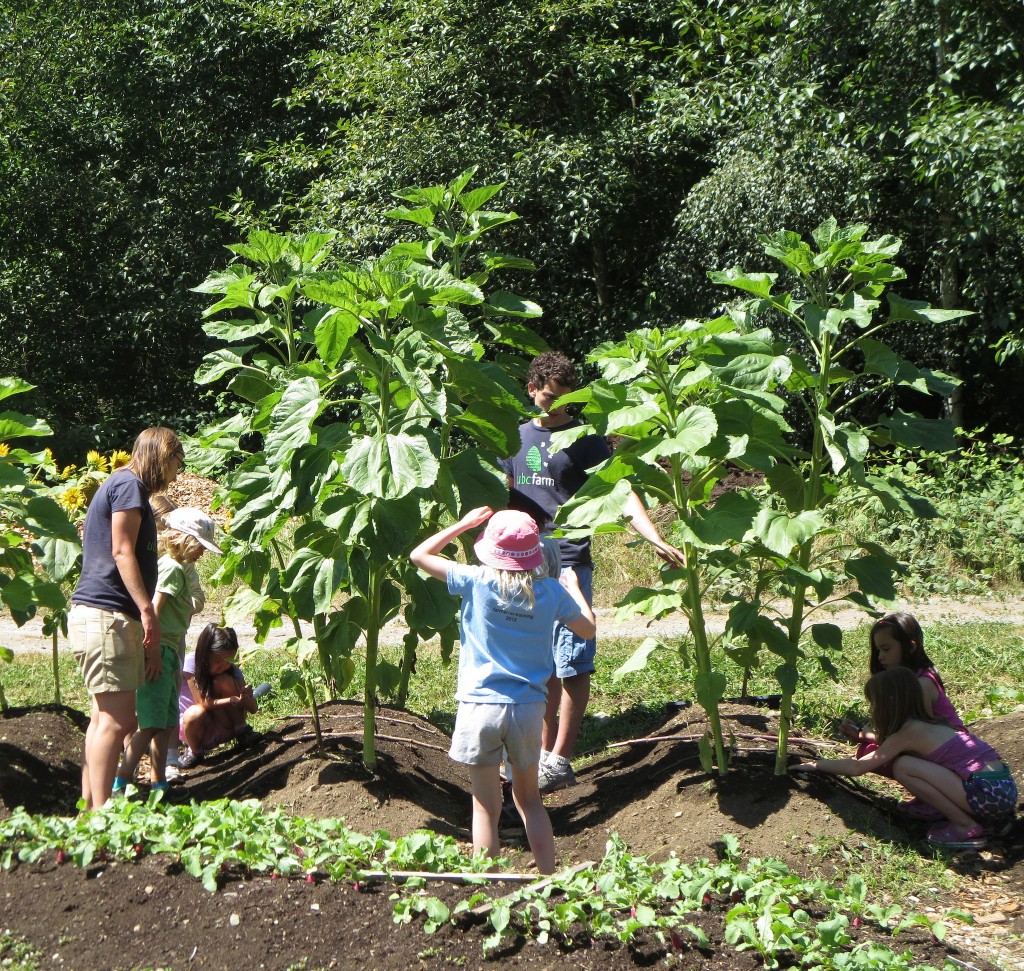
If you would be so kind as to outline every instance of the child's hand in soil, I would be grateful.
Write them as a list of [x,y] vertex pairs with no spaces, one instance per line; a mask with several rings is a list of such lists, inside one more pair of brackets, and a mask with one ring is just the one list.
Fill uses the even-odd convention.
[[856,742],[861,741],[862,729],[863,728],[848,718],[844,718],[840,725],[841,732],[850,740]]

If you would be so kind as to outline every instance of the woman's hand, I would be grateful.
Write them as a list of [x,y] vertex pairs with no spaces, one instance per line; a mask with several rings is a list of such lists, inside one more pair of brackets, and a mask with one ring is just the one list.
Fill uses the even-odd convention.
[[162,651],[158,643],[155,647],[144,647],[145,673],[146,681],[151,682],[158,680],[162,673]]

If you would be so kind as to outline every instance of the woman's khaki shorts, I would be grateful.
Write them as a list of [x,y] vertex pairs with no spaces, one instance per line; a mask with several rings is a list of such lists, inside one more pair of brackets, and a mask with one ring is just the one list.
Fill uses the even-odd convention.
[[68,619],[68,638],[90,694],[123,691],[135,691],[145,681],[145,665],[143,645],[143,628],[141,622],[124,614],[76,604],[71,609]]

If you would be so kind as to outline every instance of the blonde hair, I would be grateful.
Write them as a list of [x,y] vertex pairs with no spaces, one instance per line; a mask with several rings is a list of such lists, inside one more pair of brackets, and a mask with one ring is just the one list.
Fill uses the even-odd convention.
[[158,546],[159,552],[170,556],[179,563],[184,563],[198,551],[205,551],[205,547],[196,539],[192,536],[174,529],[165,527],[158,533]]
[[160,492],[150,496],[150,505],[158,526],[158,529],[162,530],[166,528],[165,518],[170,511],[178,508],[177,503],[170,499],[166,492]]
[[127,467],[140,478],[149,492],[160,492],[167,486],[166,469],[167,460],[176,453],[184,454],[180,441],[174,431],[168,428],[160,426],[146,429],[138,435],[133,445],[130,462]]
[[495,568],[490,568],[494,574],[498,589],[500,602],[509,605],[518,602],[532,610],[535,605],[534,579],[544,578],[548,576],[548,569],[546,564],[529,571],[519,570],[514,571]]

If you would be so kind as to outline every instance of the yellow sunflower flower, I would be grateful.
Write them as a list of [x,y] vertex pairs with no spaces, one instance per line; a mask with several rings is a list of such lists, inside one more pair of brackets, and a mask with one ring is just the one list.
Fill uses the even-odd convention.
[[0,457],[8,455],[10,451],[10,448],[8,444],[0,441]]
[[66,490],[58,496],[57,500],[61,506],[70,511],[85,507],[87,500],[81,489],[73,486]]
[[130,454],[122,450],[116,450],[111,453],[109,461],[110,472],[125,466],[130,462],[131,458]]
[[108,471],[109,467],[109,463],[107,458],[96,450],[90,450],[87,454],[86,458],[87,464],[90,468],[94,468],[104,472]]
[[60,476],[61,480],[66,480],[70,478],[77,470],[77,466],[73,464],[70,464],[63,469]]

